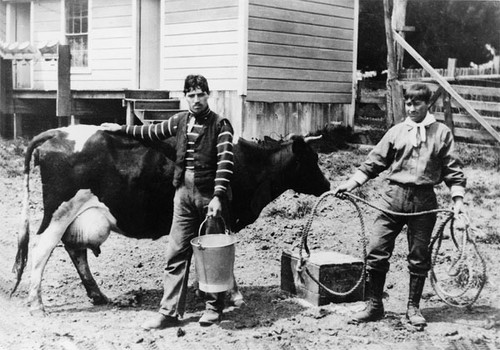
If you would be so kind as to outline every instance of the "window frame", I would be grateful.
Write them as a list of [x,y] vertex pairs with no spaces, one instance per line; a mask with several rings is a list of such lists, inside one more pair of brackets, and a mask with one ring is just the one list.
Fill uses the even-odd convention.
[[[91,0],[64,0],[64,9],[65,13],[64,30],[66,40],[70,48],[71,56],[71,73],[89,73],[90,71],[89,49],[90,15]],[[85,46],[83,49],[75,49],[74,43],[76,38],[82,38]],[[74,57],[80,57],[83,62],[83,65],[75,65]],[[71,6],[73,5],[82,5],[80,9]],[[76,56],[75,52],[79,52]]]

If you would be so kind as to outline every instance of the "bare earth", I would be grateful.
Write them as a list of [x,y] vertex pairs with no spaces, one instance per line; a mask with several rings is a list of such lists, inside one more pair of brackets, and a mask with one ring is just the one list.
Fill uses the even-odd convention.
[[[382,321],[360,325],[349,324],[349,316],[363,307],[362,302],[313,306],[282,291],[280,287],[281,252],[297,244],[311,209],[317,201],[316,197],[286,192],[266,208],[257,221],[237,234],[236,275],[247,304],[241,309],[227,308],[220,326],[201,328],[197,322],[203,310],[203,303],[190,290],[187,312],[180,327],[148,332],[138,327],[157,310],[162,293],[163,256],[168,237],[155,241],[130,239],[114,234],[102,245],[102,253],[97,259],[89,252],[90,266],[101,288],[115,303],[103,306],[92,306],[64,247],[58,246],[50,259],[44,275],[43,297],[48,317],[31,317],[25,304],[30,274],[30,260],[18,292],[10,300],[8,294],[14,283],[14,276],[11,272],[17,247],[17,230],[20,218],[22,195],[22,148],[16,144],[0,141],[0,303],[0,349],[252,349],[500,349],[500,257],[500,240],[498,232],[500,225],[500,178],[497,168],[465,168],[471,191],[467,198],[471,220],[479,235],[478,248],[487,265],[487,282],[477,301],[469,308],[450,307],[438,297],[430,284],[426,284],[421,309],[429,324],[423,332],[410,329],[403,321],[408,290],[408,274],[406,266],[406,238],[403,232],[398,240],[386,286],[386,316]],[[312,251],[335,251],[361,257],[360,228],[356,212],[350,203],[329,197],[320,208],[309,233],[309,243]],[[362,151],[340,151],[320,155],[321,166],[334,187],[349,176],[366,154]],[[31,252],[36,240],[35,234],[42,216],[41,186],[37,167],[32,173],[31,192]],[[374,179],[357,194],[375,203],[379,189],[384,186],[382,179]],[[438,191],[442,208],[449,208],[448,190],[441,186]],[[368,232],[375,211],[361,204]],[[451,239],[444,239],[443,244],[444,254],[451,254]]]

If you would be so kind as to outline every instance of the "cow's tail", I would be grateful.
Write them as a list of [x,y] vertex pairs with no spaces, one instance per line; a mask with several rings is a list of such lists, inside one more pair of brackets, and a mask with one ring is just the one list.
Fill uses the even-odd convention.
[[10,294],[12,296],[17,289],[22,277],[23,272],[26,266],[29,246],[29,186],[29,177],[31,160],[33,153],[38,146],[58,135],[57,129],[53,129],[42,133],[35,137],[29,144],[25,152],[24,167],[23,196],[20,231],[18,233],[18,250],[12,272],[16,274],[16,282]]

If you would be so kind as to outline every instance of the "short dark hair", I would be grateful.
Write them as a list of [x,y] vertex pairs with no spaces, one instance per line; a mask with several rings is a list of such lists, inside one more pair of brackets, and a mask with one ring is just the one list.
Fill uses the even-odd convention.
[[428,86],[425,84],[419,83],[415,83],[417,84],[412,84],[409,88],[404,91],[404,96],[405,100],[418,100],[426,102],[424,103],[429,103],[432,93]]
[[185,94],[189,92],[198,88],[207,93],[208,94],[210,94],[210,92],[207,80],[204,76],[200,75],[188,75],[185,80],[183,93]]

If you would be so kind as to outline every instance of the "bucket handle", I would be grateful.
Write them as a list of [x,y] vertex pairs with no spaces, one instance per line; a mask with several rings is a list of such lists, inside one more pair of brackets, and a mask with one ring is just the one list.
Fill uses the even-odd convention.
[[[198,232],[198,237],[202,236],[201,235],[201,232],[203,227],[209,219],[212,219],[213,217],[207,215],[203,221],[200,225]],[[225,234],[228,235],[230,234],[225,223],[225,221],[222,216],[217,217],[222,221]],[[205,248],[199,242],[196,244],[193,243],[194,246],[195,244],[198,248],[198,249],[202,250]]]

